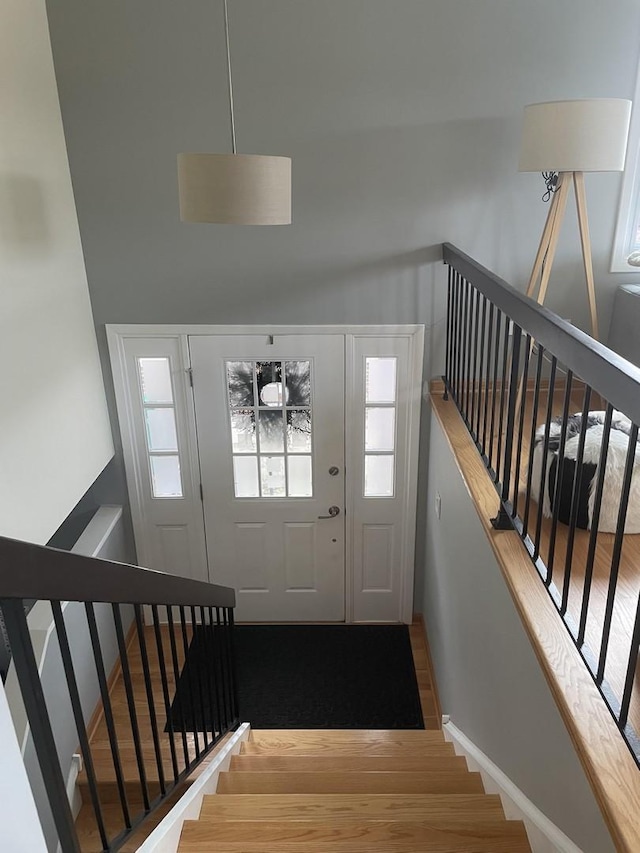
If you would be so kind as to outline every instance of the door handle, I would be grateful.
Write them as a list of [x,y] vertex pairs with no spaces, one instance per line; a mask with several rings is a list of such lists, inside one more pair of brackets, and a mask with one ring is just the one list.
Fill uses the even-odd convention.
[[329,515],[321,515],[317,517],[320,519],[330,519],[335,517],[340,514],[340,509],[337,505],[332,505],[328,510]]

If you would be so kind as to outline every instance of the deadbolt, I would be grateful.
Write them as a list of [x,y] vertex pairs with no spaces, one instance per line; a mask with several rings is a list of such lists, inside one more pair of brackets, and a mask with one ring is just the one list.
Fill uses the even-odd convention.
[[336,517],[340,514],[340,508],[335,505],[331,505],[328,510],[329,515],[323,515],[317,517],[320,519],[328,519]]
[[339,473],[339,468],[336,466],[331,466],[328,470],[329,475],[332,476],[337,476]]

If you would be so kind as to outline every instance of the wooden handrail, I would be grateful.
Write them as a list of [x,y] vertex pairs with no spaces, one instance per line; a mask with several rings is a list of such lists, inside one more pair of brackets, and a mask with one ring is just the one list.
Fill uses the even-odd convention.
[[102,603],[218,607],[235,607],[235,593],[234,589],[135,566],[86,556],[0,536],[0,599],[37,599]]

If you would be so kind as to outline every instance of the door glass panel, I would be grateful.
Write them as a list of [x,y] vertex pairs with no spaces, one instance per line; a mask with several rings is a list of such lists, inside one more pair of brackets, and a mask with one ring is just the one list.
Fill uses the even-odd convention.
[[168,357],[156,357],[152,358],[138,358],[138,364],[142,394],[143,404],[164,403],[173,403],[173,397],[169,361]]
[[369,451],[393,451],[395,438],[395,407],[389,407],[387,408],[367,408],[365,411],[365,449]]
[[287,449],[289,453],[311,453],[311,410],[291,410],[287,412]]
[[280,410],[269,411],[259,410],[260,440],[260,449],[261,453],[280,453],[284,452],[284,427],[283,412],[281,408]]
[[[234,478],[235,497],[308,497],[312,495],[312,457],[311,360],[269,361],[226,361],[227,382]],[[309,457],[290,464],[289,454]],[[240,461],[240,455],[245,456],[245,462]]]
[[230,406],[240,408],[255,406],[254,395],[254,385],[253,381],[254,375],[253,363],[248,361],[238,361],[236,362],[227,362],[227,377]]
[[290,456],[287,461],[288,467],[288,485],[289,495],[293,497],[312,497],[312,461],[311,456]]
[[272,407],[281,407],[286,400],[287,395],[282,382],[282,362],[256,362],[256,374],[259,403],[261,405]]
[[366,403],[396,403],[396,371],[397,357],[366,357],[365,381]]
[[365,487],[364,491],[365,497],[392,497],[394,493],[394,455],[365,455]]
[[178,451],[175,417],[174,408],[145,408],[144,413],[147,436],[148,449],[151,451]]
[[234,456],[233,460],[234,480],[234,489],[236,497],[259,497],[258,471],[257,456]]
[[180,472],[179,457],[176,455],[161,455],[163,456],[151,455],[150,462],[152,477],[152,490],[154,497],[158,498],[167,497],[182,497],[182,488]]
[[286,497],[286,492],[285,469],[284,456],[260,456],[261,489],[263,497]]
[[234,453],[256,453],[256,439],[255,412],[252,410],[237,410],[231,412],[231,420],[232,448]]
[[306,406],[310,405],[311,399],[310,361],[288,361],[285,365],[285,369],[286,385],[288,394],[287,401],[287,405],[292,406]]

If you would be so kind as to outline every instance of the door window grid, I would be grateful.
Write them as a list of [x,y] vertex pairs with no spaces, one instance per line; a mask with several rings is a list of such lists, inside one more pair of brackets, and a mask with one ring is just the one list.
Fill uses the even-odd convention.
[[394,496],[395,486],[395,451],[397,410],[397,357],[365,357],[364,452],[364,498],[386,498]]
[[313,496],[312,471],[311,361],[282,360],[278,361],[257,361],[226,361],[226,368],[231,435],[235,498],[305,498]]
[[159,499],[184,498],[177,438],[176,416],[169,357],[138,357],[137,361],[140,395],[152,497]]

